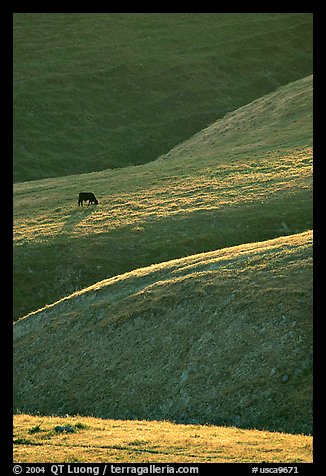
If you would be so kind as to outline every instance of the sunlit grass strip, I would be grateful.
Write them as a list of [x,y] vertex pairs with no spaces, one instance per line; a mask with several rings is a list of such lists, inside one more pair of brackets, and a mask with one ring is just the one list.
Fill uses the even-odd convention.
[[176,280],[178,276],[180,279],[189,277],[194,272],[198,272],[198,267],[204,274],[213,269],[218,270],[220,266],[220,262],[231,269],[239,267],[239,261],[245,262],[252,260],[261,253],[286,253],[290,256],[292,251],[296,251],[300,247],[305,248],[312,245],[312,230],[287,237],[282,237],[262,242],[255,242],[214,251],[195,255],[169,261],[134,270],[130,272],[100,281],[92,285],[45,306],[45,307],[32,312],[22,318],[17,322],[20,322],[28,317],[49,309],[59,304],[111,286],[113,287],[120,286],[123,288],[124,284],[131,282],[133,289],[137,288],[136,281],[140,281],[145,280],[146,284],[139,286],[143,288],[152,284],[160,284],[160,276],[164,277],[164,282]]
[[[137,225],[167,216],[179,216],[199,211],[217,211],[229,206],[239,206],[269,199],[272,195],[284,192],[308,189],[312,187],[312,150],[308,148],[295,155],[277,156],[260,159],[259,167],[252,166],[249,159],[238,164],[216,165],[214,169],[205,168],[192,171],[192,176],[172,175],[169,181],[156,179],[155,185],[152,184],[156,171],[155,167],[148,167],[148,174],[143,178],[141,169],[119,171],[107,176],[106,184],[92,184],[92,179],[87,186],[97,190],[100,202],[99,207],[76,207],[77,190],[84,187],[83,177],[65,179],[68,188],[62,192],[66,196],[65,203],[62,204],[61,187],[46,192],[46,198],[50,206],[41,213],[38,207],[43,194],[41,184],[35,184],[34,201],[26,194],[19,193],[23,186],[16,186],[14,236],[18,243],[27,240],[42,240],[63,234],[78,237],[84,235],[105,233],[115,229],[133,224]],[[140,191],[131,189],[128,195],[114,192],[113,182],[118,180],[122,190],[132,178],[135,186],[140,180],[144,188]]]
[[[77,416],[57,417],[22,415],[14,415],[14,462],[139,462],[188,463],[201,462],[278,462],[289,463],[312,462],[312,437],[275,432],[239,429],[234,427],[220,427],[212,425],[186,425],[163,421],[147,421],[109,420]],[[71,434],[56,434],[53,428],[58,425],[73,425],[76,431]],[[41,430],[33,433],[28,431],[38,424]]]

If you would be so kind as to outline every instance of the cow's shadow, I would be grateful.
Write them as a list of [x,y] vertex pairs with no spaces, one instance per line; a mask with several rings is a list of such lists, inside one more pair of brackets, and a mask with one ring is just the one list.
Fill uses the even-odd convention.
[[70,215],[67,218],[60,231],[64,231],[68,232],[73,231],[74,227],[84,220],[97,209],[95,207],[94,205],[87,205],[83,207],[79,207],[71,211]]

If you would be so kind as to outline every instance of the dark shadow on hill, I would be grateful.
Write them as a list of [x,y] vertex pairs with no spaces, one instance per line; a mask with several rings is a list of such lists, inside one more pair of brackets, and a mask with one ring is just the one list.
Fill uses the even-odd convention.
[[243,424],[239,423],[239,417],[222,419],[224,418],[217,419],[213,421],[209,421],[204,418],[181,418],[177,416],[174,418],[167,418],[160,416],[152,417],[145,413],[138,416],[131,415],[128,417],[120,415],[115,416],[99,414],[78,412],[74,413],[60,412],[44,412],[36,410],[32,410],[27,407],[25,408],[14,409],[13,414],[18,415],[22,413],[34,416],[42,417],[58,417],[67,418],[67,416],[72,417],[88,417],[122,421],[139,421],[143,420],[156,422],[154,421],[170,422],[179,425],[199,425],[216,426],[229,428],[232,427],[247,430],[255,430],[277,432],[296,435],[300,434],[309,436],[313,436],[312,425],[308,422],[303,422],[301,426],[295,429],[288,423],[284,422],[284,420],[267,422],[263,423],[258,422],[254,422],[251,424]]
[[62,231],[69,232],[73,230],[73,228],[81,222],[96,210],[96,206],[94,205],[85,205],[87,206],[80,207],[76,207],[76,209],[75,210],[71,212],[61,230]]
[[[89,172],[149,162],[224,115],[274,90],[280,86],[312,73],[312,14],[285,13],[281,14],[259,13],[228,13],[227,18],[219,14],[175,14],[172,25],[169,16],[161,15],[151,18],[151,14],[141,13],[135,18],[126,13],[122,21],[118,17],[107,28],[111,35],[103,35],[91,15],[86,15],[82,23],[72,19],[79,42],[78,46],[79,64],[78,71],[70,71],[57,55],[58,31],[63,32],[59,47],[69,55],[71,34],[64,18],[51,17],[45,22],[23,17],[15,22],[14,37],[23,44],[26,37],[33,50],[47,49],[48,55],[42,59],[31,56],[25,48],[15,48],[14,63],[15,80],[24,78],[14,90],[14,112],[18,119],[15,125],[15,156],[14,181],[24,181],[50,177]],[[52,83],[63,77],[67,81],[58,98]],[[110,68],[102,68],[107,60],[107,51],[111,51]],[[147,21],[153,21],[158,26],[147,31]],[[102,15],[102,22],[110,21],[110,15]],[[50,107],[44,110],[44,95]],[[48,81],[43,80],[44,69],[48,75]],[[70,160],[65,160],[62,154],[63,149]],[[47,131],[51,123],[51,134]],[[56,147],[52,146],[56,137]],[[121,55],[121,43],[124,47]]]

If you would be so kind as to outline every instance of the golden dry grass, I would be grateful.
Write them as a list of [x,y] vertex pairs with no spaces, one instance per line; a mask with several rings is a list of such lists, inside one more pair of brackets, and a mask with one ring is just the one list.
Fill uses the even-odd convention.
[[[47,186],[46,181],[33,182],[15,185],[15,209],[14,238],[17,245],[29,242],[38,243],[64,235],[66,239],[105,234],[127,227],[134,231],[141,231],[149,221],[155,222],[161,219],[179,219],[183,216],[201,212],[225,212],[235,206],[239,207],[250,204],[256,204],[269,200],[278,194],[293,193],[311,189],[312,177],[312,147],[305,147],[273,155],[259,156],[259,164],[252,159],[217,165],[213,168],[209,161],[205,161],[204,166],[199,163],[190,170],[190,165],[185,165],[184,174],[180,173],[182,167],[172,171],[170,178],[157,179],[158,167],[162,170],[167,167],[150,164],[150,169],[146,174],[144,166],[140,169],[103,174],[97,174],[93,177],[87,177],[87,187],[99,190],[100,206],[92,210],[76,208],[76,199],[73,204],[63,204],[62,199],[70,195],[75,199],[78,195],[78,190],[86,186],[82,176],[78,179],[71,177],[69,187],[67,179],[57,179],[55,184]],[[128,193],[115,191],[117,179],[121,190],[130,189]],[[142,188],[138,189],[137,184],[141,184]],[[109,192],[104,195],[105,188]],[[186,175],[187,168],[190,174]]]
[[[283,433],[204,425],[186,425],[163,421],[148,421],[108,420],[77,416],[64,418],[24,415],[14,415],[14,462],[93,462],[169,463],[231,462],[235,463],[252,462],[276,462],[289,463],[312,462],[312,436],[292,435]],[[75,428],[75,433],[57,434],[53,428],[58,425],[69,425]]]

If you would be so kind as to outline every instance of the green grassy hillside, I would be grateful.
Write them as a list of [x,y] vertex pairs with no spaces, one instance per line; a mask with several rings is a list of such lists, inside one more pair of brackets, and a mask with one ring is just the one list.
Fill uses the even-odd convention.
[[[21,183],[14,185],[14,318],[20,317],[61,297],[105,278],[155,263],[233,245],[301,232],[312,227],[312,77],[308,77],[284,87],[229,114],[158,160],[141,166],[66,177]],[[82,190],[92,190],[99,199],[99,206],[77,207],[78,193]]]
[[155,265],[102,281],[25,317],[14,324],[14,409],[25,412],[37,412],[48,415],[80,414],[117,419],[170,419],[180,423],[203,423],[280,431],[291,433],[311,433],[312,419],[312,232],[307,232],[267,241],[237,246]]
[[312,14],[301,13],[153,14],[97,14],[15,13],[14,18],[14,176],[15,182],[96,171],[151,161],[227,113],[289,82],[312,73]]

